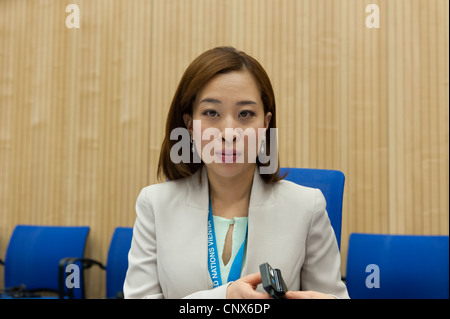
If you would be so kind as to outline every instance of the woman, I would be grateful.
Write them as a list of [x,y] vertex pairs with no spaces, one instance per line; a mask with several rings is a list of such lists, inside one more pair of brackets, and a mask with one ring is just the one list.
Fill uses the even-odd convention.
[[[271,298],[261,286],[260,264],[267,262],[281,271],[288,290],[286,298],[348,298],[346,288],[340,279],[340,256],[336,240],[325,209],[325,200],[320,190],[303,187],[284,180],[279,175],[278,155],[276,151],[276,114],[274,94],[269,78],[260,64],[251,57],[231,47],[220,47],[205,52],[192,62],[183,75],[170,107],[158,168],[159,176],[170,181],[144,188],[137,199],[136,208],[137,215],[129,257],[129,266],[124,286],[125,298]],[[188,143],[186,147],[179,139],[188,134]],[[182,127],[187,134],[177,133],[173,132]]]

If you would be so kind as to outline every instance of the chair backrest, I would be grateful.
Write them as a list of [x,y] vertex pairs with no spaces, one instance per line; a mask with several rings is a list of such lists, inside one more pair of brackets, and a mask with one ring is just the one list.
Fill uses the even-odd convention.
[[[84,254],[85,246],[90,227],[84,226],[77,226],[73,227],[63,226],[49,226],[17,225],[13,232],[6,252],[4,269],[5,281],[5,288],[15,287],[24,284],[28,290],[51,290],[58,291],[58,271],[59,261],[65,257],[75,257],[82,258]],[[82,294],[82,287],[73,289],[75,298],[81,298]]]
[[106,298],[116,298],[118,294],[123,293],[123,287],[127,269],[128,269],[128,253],[130,249],[133,231],[133,228],[117,227],[115,230],[111,241],[107,259],[106,274]]
[[342,171],[321,169],[295,168],[280,168],[281,176],[288,172],[288,174],[285,179],[300,185],[310,187],[317,188],[321,190],[326,200],[327,206],[327,212],[337,240],[338,246],[340,248],[342,217],[342,208],[345,177]]
[[351,298],[358,299],[406,299],[449,298],[449,236],[392,235],[366,234],[352,233],[349,242],[346,281],[348,291]]

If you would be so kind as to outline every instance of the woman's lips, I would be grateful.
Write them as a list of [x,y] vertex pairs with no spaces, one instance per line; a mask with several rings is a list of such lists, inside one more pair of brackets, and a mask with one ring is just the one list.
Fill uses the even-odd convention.
[[225,151],[215,153],[218,158],[222,160],[220,161],[223,163],[229,163],[236,162],[236,160],[241,154],[242,153],[235,151],[237,150],[223,150]]

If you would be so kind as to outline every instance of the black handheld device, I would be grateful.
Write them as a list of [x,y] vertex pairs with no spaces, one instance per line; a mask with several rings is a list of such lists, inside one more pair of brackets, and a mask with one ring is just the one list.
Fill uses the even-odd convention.
[[273,269],[267,262],[260,265],[260,270],[262,281],[263,288],[267,291],[272,298],[277,299],[286,299],[285,294],[287,292],[287,288],[282,277],[280,269]]

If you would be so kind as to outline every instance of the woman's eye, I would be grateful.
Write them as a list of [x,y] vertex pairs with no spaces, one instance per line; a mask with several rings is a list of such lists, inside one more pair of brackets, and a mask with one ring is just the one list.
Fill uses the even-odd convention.
[[203,112],[203,116],[204,115],[211,117],[216,117],[218,115],[217,111],[211,110],[207,110]]
[[250,111],[242,111],[241,113],[240,111],[240,116],[244,118],[249,118],[254,116],[255,114],[254,112]]

